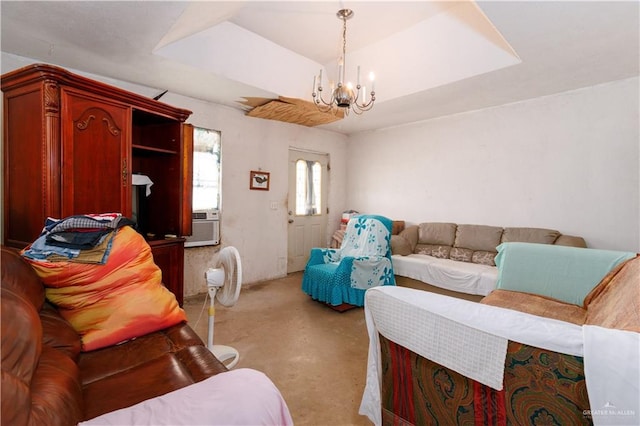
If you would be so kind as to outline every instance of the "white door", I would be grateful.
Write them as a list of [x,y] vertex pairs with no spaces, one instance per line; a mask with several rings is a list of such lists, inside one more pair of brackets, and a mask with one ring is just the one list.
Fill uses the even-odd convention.
[[327,212],[328,176],[328,154],[314,153],[290,149],[289,154],[288,240],[288,253],[287,272],[289,273],[303,270],[308,260],[311,247],[326,247]]

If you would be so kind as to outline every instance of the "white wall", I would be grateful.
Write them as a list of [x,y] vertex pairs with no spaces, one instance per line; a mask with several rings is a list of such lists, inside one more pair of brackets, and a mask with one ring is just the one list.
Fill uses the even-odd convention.
[[640,251],[640,186],[639,81],[637,77],[546,97],[431,120],[401,127],[359,134],[350,138],[348,146],[348,207],[363,212],[377,213],[408,222],[439,221],[506,226],[527,226],[553,228],[565,234],[584,236],[589,247]]

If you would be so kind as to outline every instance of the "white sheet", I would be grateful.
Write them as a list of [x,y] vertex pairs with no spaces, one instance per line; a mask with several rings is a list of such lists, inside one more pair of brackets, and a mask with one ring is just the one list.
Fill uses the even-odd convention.
[[[399,301],[406,306],[414,306],[419,309],[411,309],[410,313],[413,318],[408,319],[399,315],[396,319],[383,316],[384,320],[392,323],[393,336],[384,336],[403,346],[412,340],[411,335],[421,333],[422,324],[428,323],[419,312],[423,311],[425,319],[433,314],[494,336],[558,352],[579,356],[583,356],[583,346],[582,327],[577,325],[502,308],[467,301],[424,291],[407,288],[386,286],[369,289],[365,295],[365,316],[370,340],[367,366],[366,383],[359,413],[366,416],[376,425],[381,424],[380,386],[381,382],[380,347],[378,335],[380,319],[379,312],[369,307],[369,299],[373,297],[381,299],[377,306],[384,306],[385,299],[392,303]],[[443,336],[435,336],[439,339]]]
[[366,295],[367,308],[372,312],[376,331],[387,338],[426,358],[497,390],[502,390],[504,365],[508,340],[447,318],[399,296],[394,298],[380,292],[373,292]]
[[585,325],[583,329],[584,335],[584,367],[590,405],[590,411],[595,425],[640,425],[640,333]]
[[99,425],[268,425],[294,425],[286,404],[278,389],[264,373],[250,369],[238,369],[215,375],[205,380],[158,397],[147,400],[133,406],[102,415],[79,424],[80,426]]
[[154,184],[148,176],[134,173],[133,175],[132,173],[132,185],[137,186],[145,186],[145,196],[147,196],[148,197],[151,193],[151,187]]
[[436,258],[431,256],[418,254],[411,254],[406,256],[392,255],[394,274],[414,279],[439,287],[454,291],[479,295],[487,295],[496,288],[498,272],[497,268],[493,266]]

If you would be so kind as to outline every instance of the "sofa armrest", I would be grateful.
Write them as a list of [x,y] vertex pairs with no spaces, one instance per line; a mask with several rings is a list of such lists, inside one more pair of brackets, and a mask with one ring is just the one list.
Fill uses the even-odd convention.
[[[365,296],[365,313],[370,313],[376,331],[385,334],[385,324],[400,324],[398,331],[408,334],[420,333],[423,331],[408,329],[407,324],[416,324],[411,316],[415,314],[419,317],[424,313],[430,313],[478,331],[502,338],[561,353],[582,356],[582,334],[581,327],[575,324],[500,307],[487,305],[420,290],[404,287],[391,286],[371,288]],[[425,324],[425,321],[418,318],[418,324]]]
[[403,239],[406,243],[411,252],[415,252],[414,251],[418,242],[418,232],[419,228],[416,224],[411,226],[407,227],[398,234],[398,237]]
[[306,266],[328,263],[325,260],[325,256],[329,262],[335,262],[340,260],[340,249],[313,248],[312,248],[310,252],[310,256]]

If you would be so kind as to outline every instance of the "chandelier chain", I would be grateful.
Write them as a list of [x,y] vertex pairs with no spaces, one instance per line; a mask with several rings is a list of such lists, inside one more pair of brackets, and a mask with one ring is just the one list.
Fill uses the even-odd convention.
[[[343,23],[343,32],[342,37],[343,41],[342,46],[342,57],[343,67],[347,68],[346,67],[346,42],[347,22],[347,18],[348,17],[344,16],[342,17]],[[343,76],[339,76],[340,79]]]

